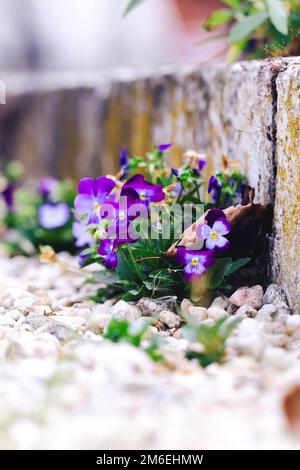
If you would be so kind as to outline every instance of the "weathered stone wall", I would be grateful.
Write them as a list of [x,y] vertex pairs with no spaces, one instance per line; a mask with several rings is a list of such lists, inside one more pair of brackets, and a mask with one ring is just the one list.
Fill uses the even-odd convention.
[[256,187],[257,201],[275,203],[273,250],[271,268],[273,280],[283,286],[293,310],[300,311],[300,129],[300,64],[298,58],[285,61],[246,62],[227,66],[206,66],[199,69],[168,70],[145,73],[137,77],[129,73],[110,76],[91,75],[79,77],[75,83],[70,76],[49,76],[5,77],[8,104],[0,106],[0,161],[16,158],[24,161],[29,177],[47,173],[78,178],[84,175],[97,175],[116,171],[120,148],[125,144],[130,154],[141,154],[150,149],[153,143],[174,142],[173,159],[178,162],[184,149],[193,148],[207,153],[209,164],[207,169],[209,173],[218,169],[221,154],[240,159],[251,184]]
[[294,310],[300,312],[300,64],[295,60],[282,72],[277,77],[276,86],[278,95],[276,120],[277,126],[276,136],[277,140],[276,163],[277,172],[276,183],[276,193],[274,215],[273,279],[282,285]]
[[205,67],[199,70],[159,71],[136,78],[129,74],[121,78],[110,78],[96,75],[80,78],[75,84],[67,77],[28,76],[18,79],[6,78],[8,92],[7,105],[0,107],[0,154],[2,159],[16,158],[23,161],[31,175],[46,173],[76,177],[116,171],[120,148],[125,144],[131,154],[139,154],[148,151],[153,143],[174,142],[173,159],[179,162],[182,152],[190,147],[206,152],[209,158],[208,172],[218,167],[222,152],[232,158],[239,158],[253,185],[257,187],[258,199],[269,201],[273,186],[272,143],[272,89],[271,84],[272,72],[268,64],[252,62],[239,64],[233,66]]

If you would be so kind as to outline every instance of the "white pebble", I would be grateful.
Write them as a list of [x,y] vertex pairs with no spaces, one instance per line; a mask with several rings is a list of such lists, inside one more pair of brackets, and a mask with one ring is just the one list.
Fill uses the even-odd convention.
[[248,305],[244,305],[237,309],[236,315],[240,316],[241,317],[246,317],[255,318],[257,314],[257,310],[252,307]]
[[15,321],[11,314],[9,313],[7,313],[0,316],[0,325],[5,326],[13,327],[15,325]]
[[273,366],[279,369],[285,369],[289,367],[290,363],[290,358],[288,354],[284,349],[277,347],[269,347],[265,349],[263,359],[265,364],[269,366]]
[[115,318],[122,319],[130,321],[134,320],[140,317],[141,316],[141,312],[138,308],[133,305],[128,304],[128,303],[122,300],[121,300],[114,305],[111,311],[112,317]]
[[260,309],[258,313],[263,314],[267,314],[271,316],[275,314],[277,310],[276,306],[272,304],[264,304],[261,309]]
[[207,309],[208,317],[216,321],[217,321],[223,318],[228,318],[229,316],[229,315],[223,308],[217,307],[211,307]]
[[87,325],[87,329],[92,331],[95,333],[99,333],[99,330],[104,330],[106,326],[109,322],[111,320],[111,316],[107,314],[95,313],[90,318],[87,322],[86,327]]
[[181,322],[181,320],[179,316],[172,312],[167,310],[164,310],[160,312],[158,316],[159,320],[169,327],[169,328],[173,328],[179,326]]
[[200,322],[208,318],[208,312],[206,308],[202,307],[197,307],[193,306],[189,308],[189,312],[188,318],[189,316],[191,320],[198,322]]
[[229,304],[229,302],[228,298],[224,297],[218,297],[216,298],[215,298],[211,305],[211,307],[218,307],[223,309],[226,310]]

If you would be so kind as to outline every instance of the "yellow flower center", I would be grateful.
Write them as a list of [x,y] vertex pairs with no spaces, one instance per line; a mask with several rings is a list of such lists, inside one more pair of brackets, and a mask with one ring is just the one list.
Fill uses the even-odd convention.
[[191,262],[192,266],[197,266],[199,264],[197,259],[193,259]]
[[123,221],[126,219],[126,216],[124,212],[120,212],[119,217],[120,220]]
[[95,202],[94,205],[94,210],[96,211],[100,211],[100,207],[101,207],[99,203],[97,202]]
[[145,201],[146,200],[146,196],[145,192],[140,192],[140,194],[139,195],[141,200]]
[[218,234],[216,232],[212,232],[211,234],[211,238],[214,239],[218,238]]

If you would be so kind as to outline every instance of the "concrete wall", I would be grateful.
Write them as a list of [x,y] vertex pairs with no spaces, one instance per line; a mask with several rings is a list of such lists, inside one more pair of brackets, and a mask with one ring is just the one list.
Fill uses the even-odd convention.
[[131,154],[141,154],[150,149],[152,144],[174,142],[173,159],[179,161],[182,151],[192,148],[206,152],[209,160],[208,172],[218,169],[221,155],[240,159],[251,184],[256,187],[257,201],[274,203],[274,231],[271,270],[273,281],[282,285],[294,310],[300,312],[300,107],[300,59],[285,60],[249,62],[198,69],[167,70],[145,73],[138,77],[133,74],[117,71],[115,75],[86,75],[75,79],[70,75],[48,76],[5,77],[8,92],[7,105],[0,107],[0,155],[2,160],[17,158],[24,161],[30,176],[48,173],[78,178],[85,175],[98,175],[116,170],[120,148],[125,144]]
[[285,71],[278,75],[276,85],[278,95],[276,120],[277,126],[276,136],[277,140],[276,163],[277,174],[276,181],[276,191],[274,215],[274,236],[273,259],[273,278],[282,285],[294,310],[300,312],[300,61],[295,60],[289,64]]
[[257,187],[259,200],[270,200],[273,184],[273,166],[272,131],[273,119],[272,72],[268,64],[252,62],[226,66],[205,67],[199,70],[192,69],[160,71],[145,74],[138,78],[129,73],[123,75],[116,71],[115,76],[85,75],[74,80],[70,75],[51,76],[47,75],[12,77],[5,78],[8,93],[6,105],[0,107],[0,154],[2,159],[18,158],[24,162],[32,175],[47,173],[78,178],[84,175],[91,175],[116,171],[120,148],[125,144],[131,154],[140,154],[149,150],[153,143],[171,142],[175,144],[173,155],[178,162],[183,151],[191,147],[206,152],[209,158],[209,172],[218,167],[222,153],[241,160],[252,184]]

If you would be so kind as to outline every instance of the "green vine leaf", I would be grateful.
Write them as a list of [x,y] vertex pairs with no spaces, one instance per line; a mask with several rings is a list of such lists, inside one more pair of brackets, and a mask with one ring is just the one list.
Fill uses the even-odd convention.
[[272,23],[277,30],[278,31],[284,35],[288,35],[288,25],[289,13],[283,0],[267,0],[268,9],[269,13],[269,17]]
[[236,24],[232,29],[229,36],[229,40],[233,43],[240,40],[245,38],[263,24],[269,17],[267,12],[260,12],[245,17]]
[[124,16],[126,16],[137,7],[145,1],[146,0],[131,0],[127,6],[127,7],[124,13]]

